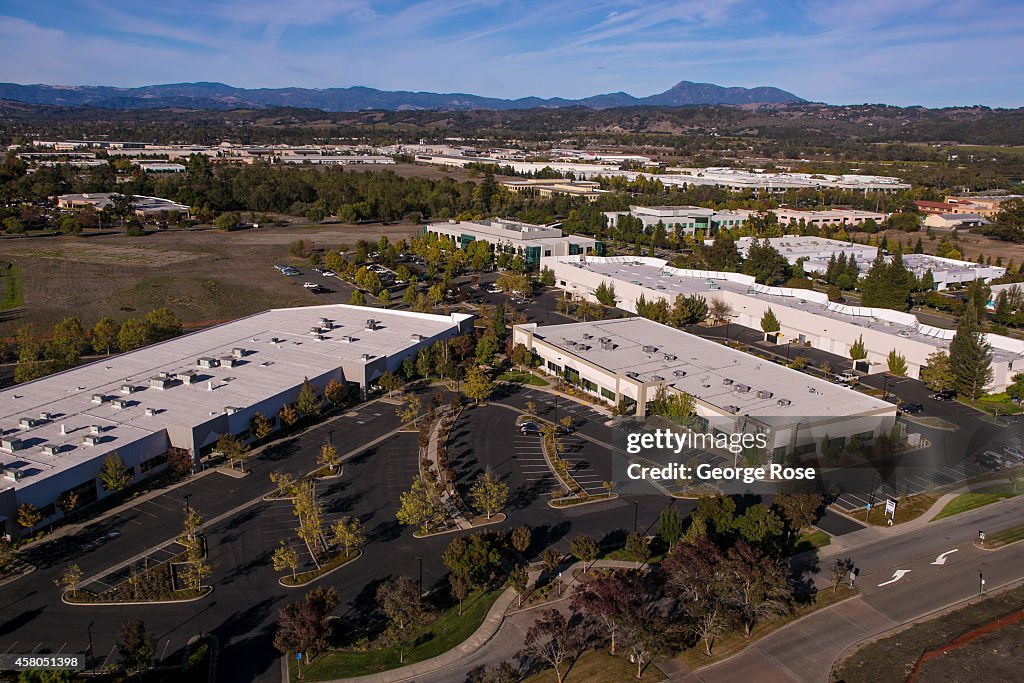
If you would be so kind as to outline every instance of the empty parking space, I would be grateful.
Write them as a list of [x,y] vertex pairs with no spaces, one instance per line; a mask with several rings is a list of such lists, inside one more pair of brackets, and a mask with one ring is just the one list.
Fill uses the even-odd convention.
[[975,464],[966,461],[949,466],[940,467],[930,471],[915,471],[897,474],[873,489],[856,488],[841,494],[836,501],[836,505],[849,512],[863,510],[867,504],[874,504],[889,498],[897,499],[903,494],[912,495],[928,492],[938,488],[954,487],[967,484],[971,479],[988,472]]
[[144,555],[127,564],[114,569],[82,586],[86,590],[96,593],[100,593],[110,590],[147,570],[180,554],[184,551],[184,547],[176,542],[172,542],[150,550]]

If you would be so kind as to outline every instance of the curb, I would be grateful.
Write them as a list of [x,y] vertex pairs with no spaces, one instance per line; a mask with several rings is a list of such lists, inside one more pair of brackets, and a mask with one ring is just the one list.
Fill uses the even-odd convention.
[[362,557],[363,553],[362,547],[360,548],[357,555],[349,560],[333,568],[321,573],[307,581],[302,583],[288,584],[284,582],[285,577],[279,578],[278,583],[283,587],[291,589],[295,589],[302,588],[351,564]]
[[70,606],[83,607],[106,606],[116,607],[123,606],[173,605],[174,604],[182,604],[199,601],[207,597],[213,593],[215,587],[211,586],[204,586],[204,591],[201,595],[191,598],[175,600],[133,601],[114,601],[106,602],[102,601],[92,602],[73,602],[66,599],[66,591],[61,594],[60,598],[61,602]]

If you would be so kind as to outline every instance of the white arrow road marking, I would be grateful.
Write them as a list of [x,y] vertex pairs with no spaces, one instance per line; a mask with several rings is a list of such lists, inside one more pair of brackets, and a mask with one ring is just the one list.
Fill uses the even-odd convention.
[[945,564],[947,557],[948,556],[958,551],[958,549],[953,549],[940,554],[931,564],[940,566]]
[[885,586],[894,583],[898,581],[912,570],[897,569],[893,574],[893,578],[885,582],[878,584],[879,587]]

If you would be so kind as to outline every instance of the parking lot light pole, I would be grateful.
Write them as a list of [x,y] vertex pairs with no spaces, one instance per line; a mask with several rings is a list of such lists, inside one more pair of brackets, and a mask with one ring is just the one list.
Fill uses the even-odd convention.
[[[86,663],[87,665],[91,663],[94,659],[93,654],[93,645],[91,633],[91,630],[94,625],[94,621],[92,621],[87,625],[88,643],[88,660]],[[93,675],[95,675],[95,666],[93,663],[91,667]]]
[[419,574],[418,584],[420,593],[422,596],[423,590],[423,570],[422,557],[417,557],[416,559],[418,563],[418,576]]
[[184,499],[186,515],[188,515],[190,511],[189,500],[192,495],[191,493],[188,493],[183,496]]
[[637,533],[638,525],[638,511],[639,503],[637,500],[633,500],[634,510],[634,521],[633,530],[634,534]]

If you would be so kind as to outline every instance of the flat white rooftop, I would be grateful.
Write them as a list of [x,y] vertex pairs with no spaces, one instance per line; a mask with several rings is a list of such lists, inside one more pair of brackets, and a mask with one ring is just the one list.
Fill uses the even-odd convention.
[[[40,473],[68,468],[172,425],[187,427],[203,424],[229,407],[246,408],[300,385],[305,377],[317,377],[343,366],[346,381],[365,382],[365,364],[416,345],[413,335],[422,335],[427,339],[443,333],[472,317],[462,314],[443,316],[342,305],[330,305],[271,310],[79,367],[0,391],[0,430],[4,439],[18,438],[24,447],[12,453],[0,451],[0,462],[4,467],[16,463]],[[233,366],[223,360],[218,367],[206,368],[197,364],[198,358],[223,359],[231,357],[234,349],[244,350]],[[102,443],[93,447],[82,445],[92,426],[100,427]],[[331,321],[332,329],[323,331],[319,341],[310,330],[320,325],[321,317]],[[151,385],[151,379],[163,374],[174,381],[164,390]],[[366,329],[367,319],[377,320],[376,330]],[[46,454],[42,446],[57,447],[57,454]],[[28,428],[20,424],[26,418],[37,422]],[[189,374],[195,377],[194,384],[183,381]],[[129,394],[121,389],[127,386],[135,388]]]
[[536,327],[534,337],[610,372],[624,374],[643,382],[661,382],[687,393],[727,413],[751,415],[769,422],[790,422],[805,417],[849,416],[894,411],[896,407],[891,404],[680,330],[639,317]]

